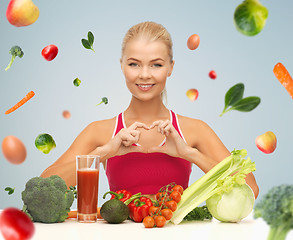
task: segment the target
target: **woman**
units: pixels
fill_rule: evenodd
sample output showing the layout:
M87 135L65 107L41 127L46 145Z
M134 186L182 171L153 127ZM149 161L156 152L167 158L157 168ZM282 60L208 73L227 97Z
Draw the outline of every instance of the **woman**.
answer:
M42 173L41 177L47 177L56 174L63 178L68 186L76 184L76 155L99 155L109 181L110 190L115 191L121 189L126 189L133 193L141 192L145 194L153 195L163 186L171 182L175 182L187 188L192 164L196 164L205 173L222 160L231 154L211 128L203 121L178 115L166 108L162 100L167 78L171 76L174 64L172 49L172 41L170 35L162 25L151 22L144 22L131 27L124 38L122 46L121 68L126 80L126 84L132 96L130 104L126 110L114 118L91 123L81 132L67 151L53 164ZM257 197L259 191L254 177L252 173L245 178Z

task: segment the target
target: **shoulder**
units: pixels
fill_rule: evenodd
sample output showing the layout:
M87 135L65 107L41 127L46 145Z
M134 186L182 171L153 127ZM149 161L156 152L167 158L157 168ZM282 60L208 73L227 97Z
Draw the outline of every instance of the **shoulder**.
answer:
M177 114L178 122L183 135L186 140L186 141L190 146L195 147L207 137L213 135L214 133L210 126L205 122L199 119L196 119L180 115Z
M112 137L116 123L116 117L110 119L100 120L92 122L85 127L84 130L80 133L79 138L83 139L87 139L89 141L94 141L99 145L101 145L110 140Z
M182 128L189 130L201 128L208 129L210 128L208 124L201 120L200 119L196 119L184 116L177 114L178 121L182 130L183 130Z

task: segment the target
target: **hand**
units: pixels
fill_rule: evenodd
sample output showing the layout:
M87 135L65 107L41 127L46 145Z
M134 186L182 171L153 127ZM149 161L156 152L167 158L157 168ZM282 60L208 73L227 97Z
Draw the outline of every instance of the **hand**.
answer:
M108 144L104 146L107 147L109 154L107 154L107 158L109 158L116 155L122 155L126 154L130 152L143 152L144 148L141 146L133 146L132 144L138 143L141 131L137 130L139 128L143 128L149 131L149 127L143 123L138 122L134 122L130 127L121 129L115 136L115 137L110 140Z
M148 150L148 152L161 152L169 155L175 157L179 157L185 159L185 155L186 157L191 147L189 147L181 137L174 127L170 121L171 120L162 121L164 120L158 120L160 121L156 121L150 126L150 130L151 129L157 126L157 131L166 136L166 141L164 145L163 146L159 146L153 147Z

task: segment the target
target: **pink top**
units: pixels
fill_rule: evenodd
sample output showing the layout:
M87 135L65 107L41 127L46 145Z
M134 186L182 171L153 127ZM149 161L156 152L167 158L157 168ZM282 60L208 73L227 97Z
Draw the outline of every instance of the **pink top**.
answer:
M140 192L143 194L156 194L161 187L173 182L181 185L184 189L187 188L192 167L192 165L189 161L179 158L170 156L166 154L157 152L153 153L147 153L133 152L124 155L116 156L108 159L106 165L106 173L111 191L115 191L125 189L129 191L133 194ZM116 119L116 126L114 132L113 137L123 128L125 127L123 113L120 113ZM181 137L185 140L181 132L178 122L176 114L170 110L170 115L171 121L174 127L178 132ZM165 143L165 139L160 145L161 146Z

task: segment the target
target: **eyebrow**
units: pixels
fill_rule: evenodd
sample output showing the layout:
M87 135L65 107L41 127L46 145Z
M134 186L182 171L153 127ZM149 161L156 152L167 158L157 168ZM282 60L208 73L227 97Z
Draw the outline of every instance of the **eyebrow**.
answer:
M150 61L153 62L160 60L164 62L165 62L165 60L161 58L157 58ZM133 60L131 61L136 61L140 62L140 60L133 58L129 58L126 60L130 61Z

